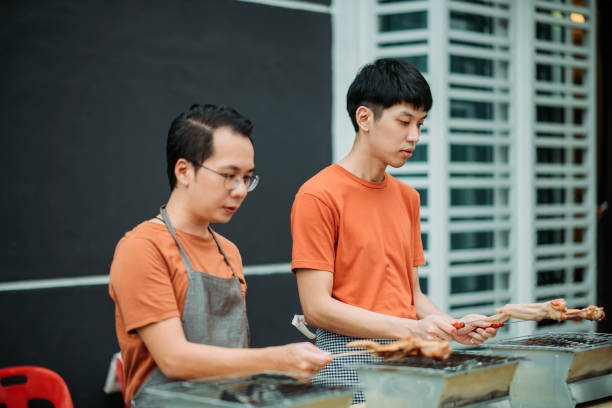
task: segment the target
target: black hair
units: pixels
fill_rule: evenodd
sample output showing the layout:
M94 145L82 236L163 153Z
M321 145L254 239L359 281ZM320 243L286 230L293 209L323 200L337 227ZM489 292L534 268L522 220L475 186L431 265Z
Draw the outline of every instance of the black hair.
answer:
M357 132L356 112L359 106L365 106L373 110L375 120L379 118L383 110L399 103L409 103L416 109L423 108L427 113L432 105L432 97L429 85L418 69L411 64L402 60L394 59L379 59L362 67L350 86L347 93L347 110L355 130Z
M201 163L213 154L212 136L215 129L222 127L229 127L233 131L247 137L252 143L251 134L253 127L252 122L234 109L229 107L209 104L202 105L194 104L187 111L180 114L172 123L169 129L166 148L167 172L171 190L175 187L177 181L174 171L176 163L181 157L195 164Z

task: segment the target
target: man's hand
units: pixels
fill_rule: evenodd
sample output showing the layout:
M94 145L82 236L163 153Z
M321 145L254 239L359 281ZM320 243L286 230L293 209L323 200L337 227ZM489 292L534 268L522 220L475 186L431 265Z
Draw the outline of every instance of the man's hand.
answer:
M461 329L457 330L457 334L454 340L465 345L478 346L488 339L496 336L497 328L491 327L491 324L483 320L487 316L476 314L469 314L458 320L465 323L465 327Z
M304 376L311 377L315 375L319 370L332 361L332 355L318 348L312 344L307 342L294 343L281 346L269 347L269 350L274 362L275 369L282 372L297 374Z
M431 314L417 321L417 328L414 334L426 340L438 340L442 341L447 340L451 340L457 336L457 330L451 324L454 320L448 316L437 314Z

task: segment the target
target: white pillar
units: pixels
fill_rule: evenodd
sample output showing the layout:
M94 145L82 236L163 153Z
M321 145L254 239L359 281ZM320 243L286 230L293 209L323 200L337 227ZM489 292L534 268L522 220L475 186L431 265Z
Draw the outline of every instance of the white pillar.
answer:
M354 141L355 133L346 109L346 94L351 83L361 66L371 61L373 57L375 26L375 16L373 10L372 0L333 0L332 7L332 141L332 161L336 162L343 158L350 150Z
M513 217L516 221L512 241L515 252L516 265L513 269L512 290L514 303L532 303L534 299L534 289L536 284L534 250L536 245L535 238L535 185L534 164L536 159L534 154L535 120L534 86L535 78L533 42L535 38L534 25L534 6L531 0L518 0L512 3L513 56L512 63L512 86L511 122L514 126L515 143L511 153L511 161L515 170L514 175ZM521 335L530 334L536 325L531 322L513 326L511 334Z
M447 272L449 259L449 218L448 214L449 204L449 176L448 172L449 150L447 133L448 129L449 106L448 89L449 58L448 47L448 9L447 0L432 0L429 2L428 23L429 38L428 67L429 84L432 90L433 104L427 120L429 148L429 220L430 229L429 238L429 257L428 261L430 266L429 289L429 296L440 310L448 311L450 290L449 276Z

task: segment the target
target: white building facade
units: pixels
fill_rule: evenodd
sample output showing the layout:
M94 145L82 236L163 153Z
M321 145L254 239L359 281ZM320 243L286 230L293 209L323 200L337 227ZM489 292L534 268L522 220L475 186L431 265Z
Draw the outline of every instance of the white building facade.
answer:
M431 85L434 101L415 154L404 167L390 172L419 191L422 199L421 222L427 265L420 270L422 285L438 307L456 316L477 312L491 315L495 308L508 303L529 303L564 297L571 308L595 304L596 289L595 202L596 185L595 162L596 103L595 0L336 0L332 3L333 33L333 157L336 162L348 152L355 137L345 110L345 92L360 66L379 57L401 58L418 66ZM542 323L527 322L503 328L503 335L527 334L540 330L584 331L596 328L592 322Z

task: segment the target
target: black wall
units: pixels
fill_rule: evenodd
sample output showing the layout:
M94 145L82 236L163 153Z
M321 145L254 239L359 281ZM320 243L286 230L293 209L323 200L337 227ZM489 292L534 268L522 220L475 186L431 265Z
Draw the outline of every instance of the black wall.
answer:
M607 201L608 209L598 215L597 232L597 246L598 274L597 281L598 291L597 304L603 306L605 310L612 310L612 298L609 291L612 286L612 262L610 258L610 250L612 246L612 79L610 75L612 71L612 28L607 20L608 16L612 15L612 1L599 0L597 4L598 8L598 74L598 91L599 95L597 156L598 164L598 181L597 202L598 206ZM598 324L598 332L612 333L612 320L609 316Z
M3 1L0 6L0 132L3 141L0 157L3 197L0 203L4 233L0 239L0 282L107 274L116 242L131 227L155 214L170 194L165 173L165 140L170 121L194 102L231 105L253 120L257 170L262 180L229 225L215 227L239 246L245 265L290 262L289 210L298 185L331 161L331 15L227 0L191 1ZM115 337L113 307L105 285L85 287L0 292L1 323L0 366L37 363L58 371L65 378L78 406L92 407L120 405L119 398L103 396L102 389L110 357L118 348ZM294 278L289 274L248 277L249 291L247 300L252 329L252 344L258 346L302 340L288 323L299 306Z

